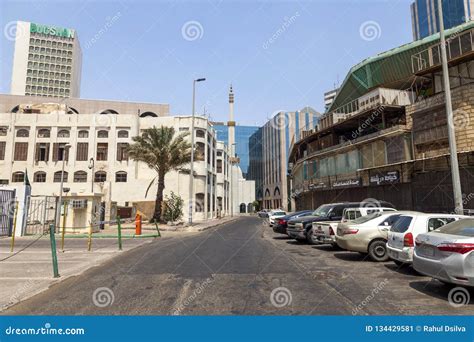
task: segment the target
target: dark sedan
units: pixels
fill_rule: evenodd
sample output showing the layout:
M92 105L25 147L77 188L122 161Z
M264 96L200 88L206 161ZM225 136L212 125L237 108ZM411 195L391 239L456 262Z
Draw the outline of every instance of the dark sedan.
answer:
M290 219L299 218L299 217L308 216L314 211L310 210L304 210L306 211L301 211L289 214L276 220L274 225L273 226L273 230L275 233L286 234L287 236L287 224Z

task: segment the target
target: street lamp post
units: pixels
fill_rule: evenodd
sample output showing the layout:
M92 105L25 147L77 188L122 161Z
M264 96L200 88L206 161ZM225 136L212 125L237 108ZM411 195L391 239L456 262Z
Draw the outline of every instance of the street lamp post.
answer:
M443 16L442 1L438 0L438 9L440 33L440 42L442 62L443 79L445 94L445 101L447 120L448 137L450 153L451 167L452 180L455 210L459 214L463 214L463 203L459 170L454 123L452 106L450 85L448 63L447 65L446 43L444 31L444 23Z
M193 84L192 107L192 111L191 134L191 153L190 168L189 191L189 205L188 224L192 226L193 206L193 201L194 195L193 195L194 165L194 130L195 122L194 124L195 114L195 88L197 82L201 82L207 80L204 78L200 78L193 80Z
M93 157L91 157L89 161L89 165L88 167L91 171L91 192L93 195L94 191L94 171L95 161Z
M61 178L59 194L59 198L58 203L56 215L56 223L57 229L59 232L59 227L60 223L59 223L61 215L62 198L64 179L64 172L66 156L68 156L68 151L71 147L71 145L67 144L64 147L62 155L62 163Z

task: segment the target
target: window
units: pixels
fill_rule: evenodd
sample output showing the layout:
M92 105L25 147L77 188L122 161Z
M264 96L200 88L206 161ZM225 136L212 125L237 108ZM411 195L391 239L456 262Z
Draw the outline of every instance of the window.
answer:
M16 133L16 137L29 137L29 130L25 129L18 129Z
M118 143L117 146L117 161L127 161L128 159L128 148L129 144L127 143Z
M6 142L0 142L0 160L4 160L5 158Z
M205 131L201 130L197 129L199 130L196 130L196 137L203 138L205 137Z
M437 217L435 218L430 218L428 221L428 232L438 229L447 224L455 221L455 218L451 217Z
M39 129L38 132L38 138L49 138L50 136L50 129Z
M106 180L106 174L107 176L106 172L102 171L97 171L95 174L94 181L97 182L105 182Z
M204 193L196 193L195 198L196 198L194 207L195 212L204 212L204 203L205 197Z
M68 138L70 137L70 133L69 130L63 129L61 130L59 130L57 136L63 138Z
M197 142L196 145L195 156L195 160L198 161L204 161L205 155L205 144L200 142Z
M34 173L34 177L33 177L34 182L42 183L46 182L46 172L39 171Z
M123 171L118 171L120 172L116 172L115 177L115 182L127 182L127 173Z
M7 135L8 127L6 126L1 126L0 129L0 136L5 136Z
M119 131L118 132L118 138L128 138L129 136L129 132L125 130L121 130Z
M101 161L105 161L107 160L108 148L108 143L98 143L97 146L97 151L96 160Z
M87 181L87 173L84 171L75 171L73 177L73 182L80 183L88 182Z
M380 226L385 226L389 227L393 225L400 217L400 215L398 214L394 215L392 215L390 216L381 223Z
M58 171L54 173L54 182L61 182L61 179L62 171ZM64 171L63 180L63 182L67 182L68 180L68 172Z
M14 157L14 161L25 161L27 160L28 148L28 143L26 142L16 142L15 144Z
M391 230L392 232L399 233L403 233L407 231L411 223L413 218L410 216L402 216L392 225Z
M222 173L222 160L218 159L217 162L217 173Z
M100 138L108 138L108 131L104 130L99 130L97 133L97 137Z
M35 157L35 161L43 161L47 162L49 159L49 154L50 144L48 143L38 143L36 144Z
M12 182L16 183L23 182L24 182L25 176L26 175L22 172L14 172L12 175Z
M67 161L69 158L69 150L70 149L66 148L67 143L54 143L53 146L53 160L54 162L58 161L62 161L63 159Z
M88 143L86 142L78 142L77 144L76 161L87 161L88 159Z

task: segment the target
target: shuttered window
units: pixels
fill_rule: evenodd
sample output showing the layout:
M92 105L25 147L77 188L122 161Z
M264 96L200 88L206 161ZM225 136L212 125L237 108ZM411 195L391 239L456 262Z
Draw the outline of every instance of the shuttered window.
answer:
M77 144L77 149L76 160L79 161L87 161L88 159L88 143L86 142L80 142L78 143Z
M5 158L6 142L0 142L0 160L4 160Z
M28 143L26 142L16 142L15 145L14 156L14 160L17 161L25 161L27 160L28 150Z

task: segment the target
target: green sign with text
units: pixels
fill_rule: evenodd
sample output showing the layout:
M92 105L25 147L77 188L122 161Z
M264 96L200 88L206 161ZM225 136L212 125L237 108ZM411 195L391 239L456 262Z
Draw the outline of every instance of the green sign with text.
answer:
M74 38L74 30L72 29L67 29L59 27L45 25L41 25L33 23L30 23L30 32L33 33L38 33L42 34L55 36L67 38Z

